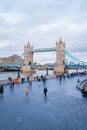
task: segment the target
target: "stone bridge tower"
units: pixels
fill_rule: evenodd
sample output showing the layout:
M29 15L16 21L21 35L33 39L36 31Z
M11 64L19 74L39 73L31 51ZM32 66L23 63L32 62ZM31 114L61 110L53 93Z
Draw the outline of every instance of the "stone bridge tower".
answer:
M54 70L54 72L60 74L64 73L64 68L65 58L65 54L63 50L65 50L65 43L61 41L63 40L60 38L59 42L56 43L56 66Z
M35 72L35 69L31 68L31 64L33 63L33 53L28 51L34 50L33 49L33 48L28 41L27 45L24 45L24 66L22 67L22 71L25 72Z
M31 51L33 48L28 41L27 45L24 45L24 64L27 65L31 65L33 62L33 53L28 51Z

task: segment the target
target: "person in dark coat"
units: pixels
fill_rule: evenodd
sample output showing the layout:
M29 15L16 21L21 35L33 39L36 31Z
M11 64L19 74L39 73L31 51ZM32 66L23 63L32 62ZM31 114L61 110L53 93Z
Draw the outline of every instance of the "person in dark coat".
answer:
M29 77L27 77L27 81L29 82Z
M10 86L11 89L13 87L14 89L14 80L12 80Z
M2 83L0 86L0 93L2 93L3 95L4 89Z
M46 87L44 87L43 92L44 90L44 95L46 98L47 92L48 91Z

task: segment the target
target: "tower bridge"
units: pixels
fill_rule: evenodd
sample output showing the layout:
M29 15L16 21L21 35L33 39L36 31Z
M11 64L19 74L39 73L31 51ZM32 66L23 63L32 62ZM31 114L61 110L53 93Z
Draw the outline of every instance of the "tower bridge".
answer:
M33 54L39 52L45 52L52 51L56 51L56 65L54 69L54 72L57 73L64 73L64 68L65 58L66 60L64 51L66 48L65 43L63 42L61 38L60 38L59 42L56 42L56 47L50 48L43 48L35 49L31 46L29 42L28 41L27 45L24 46L24 62L25 66L23 67L23 71L35 71L35 69L31 68L31 66L33 63Z
M24 66L22 68L23 71L26 72L35 72L35 68L36 68L33 64L34 53L45 52L50 52L55 51L56 53L56 65L54 66L46 66L52 68L53 68L55 73L64 73L66 68L67 71L67 67L69 69L73 68L77 69L75 68L85 68L86 70L87 66L87 62L81 61L83 60L78 59L70 54L66 49L66 46L65 41L64 43L60 37L60 39L57 43L56 41L56 47L48 48L43 48L35 49L31 46L29 42L28 41L27 45L24 45L24 51L21 56L21 57L17 59L17 60L10 64L2 63L0 63L1 64L0 67L5 68L7 67L12 68L18 68L19 63L20 63L23 56L24 56ZM73 65L66 64L66 56L67 56L71 59L73 59L71 60L77 63Z

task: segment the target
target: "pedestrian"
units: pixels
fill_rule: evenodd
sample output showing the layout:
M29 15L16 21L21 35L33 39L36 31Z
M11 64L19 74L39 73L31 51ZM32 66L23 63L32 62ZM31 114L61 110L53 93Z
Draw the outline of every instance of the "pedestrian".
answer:
M62 77L60 75L59 81L60 79L60 83L61 83Z
M29 77L27 77L27 81L29 82Z
M14 80L12 80L10 86L11 89L13 87L14 89Z
M25 90L26 96L28 96L29 88L30 87L26 87Z
M3 96L4 89L2 83L0 86L0 95L2 93Z
M29 84L29 86L32 86L32 81L30 79Z
M80 80L78 78L77 83L80 83Z
M46 97L48 89L47 89L45 86L43 90L44 92L44 96Z

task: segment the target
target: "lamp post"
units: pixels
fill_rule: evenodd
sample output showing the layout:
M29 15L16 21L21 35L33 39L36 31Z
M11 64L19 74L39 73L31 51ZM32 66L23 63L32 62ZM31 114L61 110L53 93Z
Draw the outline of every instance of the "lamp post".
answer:
M48 65L46 68L46 75L48 75Z
M18 76L16 77L20 78L20 66L18 64Z
M86 75L86 66L85 68L85 77Z

